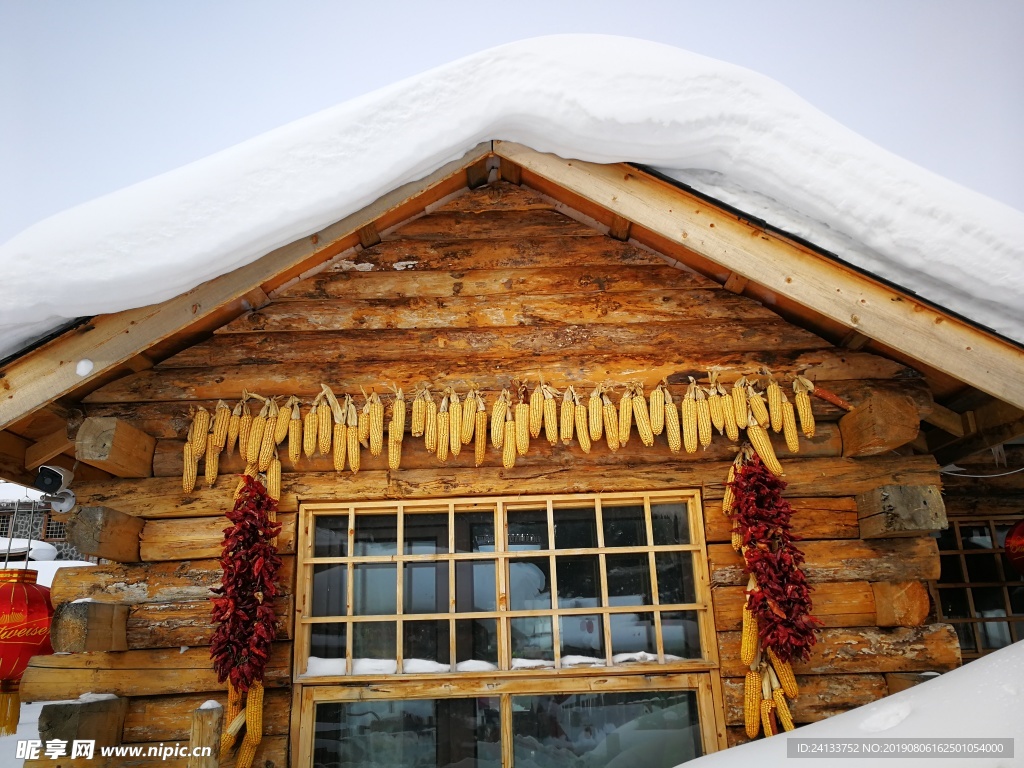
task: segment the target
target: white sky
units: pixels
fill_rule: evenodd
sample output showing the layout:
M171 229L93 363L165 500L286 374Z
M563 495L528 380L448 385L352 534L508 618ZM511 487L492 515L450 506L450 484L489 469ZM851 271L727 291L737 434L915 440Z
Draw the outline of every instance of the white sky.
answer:
M321 2L302 0L287 2L180 0L173 2L0 0L0 242L52 213L199 158L284 123L439 64L500 43L548 33L599 32L657 40L754 69L784 83L825 112L884 147L956 181L1024 210L1024 19L1024 3L1019 0L860 0L856 2L632 0L518 0L514 2Z

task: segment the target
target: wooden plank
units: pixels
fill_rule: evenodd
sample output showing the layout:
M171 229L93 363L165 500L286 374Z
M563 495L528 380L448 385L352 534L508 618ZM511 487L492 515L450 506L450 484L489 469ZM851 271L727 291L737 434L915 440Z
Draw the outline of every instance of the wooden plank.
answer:
M75 459L99 468L117 477L149 477L152 471L152 457L156 439L123 421L109 417L87 417L77 432L75 444Z
M995 401L973 410L974 420L973 426L965 413L965 437L951 444L934 451L937 458L944 465L957 462L969 456L1018 437L1024 434L1024 410Z
M824 539L851 539L859 537L859 528L857 520L856 503L853 498L790 498L787 492L787 498L794 512L792 519L793 532L803 540ZM716 500L705 503L704 516L705 538L708 543L722 543L731 541L731 519L721 513L721 503Z
M218 560L198 560L181 562L126 564L106 564L92 567L82 566L60 568L55 575L51 587L51 599L54 604L88 598L96 601L130 604L207 600L212 587L219 586L222 573ZM291 594L294 586L295 556L283 556L278 580L281 594Z
M556 210L556 204L550 199L531 189L521 187L506 180L496 180L476 189L468 189L441 204L429 207L428 212L469 212L474 213L489 210Z
M115 698L91 699L46 704L41 709L38 722L39 737L44 743L53 740L63 740L69 744L76 740L93 740L97 747L116 745L120 742L129 702L127 698L117 697Z
M817 349L809 351L794 350L721 353L709 349L687 358L667 349L660 361L643 356L608 355L585 357L548 355L509 360L467 360L456 369L442 362L435 368L424 368L423 360L366 362L358 367L339 369L337 362L302 365L214 366L201 369L160 369L129 375L92 392L86 399L89 404L146 401L237 399L244 388L266 396L289 395L308 397L320 392L322 382L328 382L337 393L378 387L384 368L388 378L410 392L414 383L424 381L437 390L449 385L463 391L475 384L490 389L508 385L512 378L570 383L588 389L608 380L619 381L638 378L647 386L667 378L670 384L686 384L690 376L701 378L714 366L730 372L751 371L759 364L769 365L777 377L789 379L797 372L814 375L817 380L887 378L901 375L903 367L880 358L830 349Z
M446 329L481 331L497 329L504 334L517 329L528 331L536 326L578 326L593 325L640 328L652 323L677 326L712 320L739 322L753 320L772 321L769 327L782 325L777 317L759 305L723 292L706 289L674 289L667 287L663 289L612 293L595 293L516 296L514 300L497 301L492 297L459 296L441 300L412 297L366 300L320 299L276 302L259 311L245 315L220 330L212 341L227 333L235 343L245 343L236 335L312 331L345 331L358 340L360 333L376 336L401 338L403 334L384 333L380 331ZM180 366L188 354L186 350L162 364L166 366ZM805 338L810 335L800 331L796 335ZM820 341L812 347L827 346Z
M735 272L731 272L723 285L724 289L734 294L741 295L746 288L749 282L747 278Z
M26 457L27 449L33 444L28 440L18 436L8 431L0 431L0 479L27 486L31 486L37 473L26 469Z
M245 266L207 282L173 299L151 306L93 318L90 322L9 363L1 369L6 394L0 401L0 427L5 427L50 401L101 377L120 364L174 333L199 321L225 304L301 265L318 263L338 253L335 245L370 221L375 221L426 193L490 152L491 142L484 142L459 159L445 165L422 179L404 185L383 196L367 207L325 228L316 234L277 249ZM88 358L96 363L87 377L77 375L75 362Z
M232 524L226 517L155 520L145 521L141 536L140 554L143 561L152 562L192 560L220 557L223 547L224 535L223 531ZM282 526L278 539L277 549L280 554L295 554L296 515L292 513L279 515L278 519Z
M224 684L218 682L208 646L203 648L134 650L112 653L86 653L32 657L21 681L21 697L27 701L49 701L75 698L87 692L101 691L123 696L151 696L167 694L220 691ZM264 685L269 688L290 686L292 643L275 643L272 647L264 678Z
M886 673L885 678L889 695L902 691L920 684L929 680L934 679L934 675L923 673Z
M357 234L361 245L365 248L370 248L381 242L381 238L374 223L370 222L358 230Z
M469 166L466 170L467 182L467 186L472 190L476 189L486 184L489 176L488 158L484 158Z
M131 606L128 613L125 631L128 649L138 649L169 647L193 647L209 645L215 629L211 613L212 605L208 599L167 603L144 603ZM293 600L290 595L282 595L274 600L278 641L292 639Z
M807 541L798 545L805 555L804 571L809 582L874 581L938 580L940 565L936 541L930 537L906 538L865 540ZM707 548L713 586L728 586L745 585L747 581L741 556L728 544L711 544Z
M823 622L823 627L844 627L877 626L875 595L871 584L865 581L817 584L812 591L813 615ZM713 600L716 631L740 630L742 623L742 609L746 600L746 586L729 586L713 588Z
M609 227L608 236L616 240L625 241L629 239L631 223L626 219L616 216Z
M388 236L387 240L414 239L441 241L464 239L536 238L541 237L555 238L574 237L603 237L602 233L557 211L549 210L510 211L494 210L485 210L476 213L452 212L435 212L413 219Z
M470 360L503 362L518 357L545 357L561 353L578 357L605 355L617 349L627 350L631 360L643 355L653 359L670 348L677 359L700 357L710 348L718 354L731 354L802 351L827 347L820 339L771 318L751 320L707 319L684 322L652 322L648 324L614 325L584 322L582 317L579 324L541 325L463 329L431 328L374 330L329 330L259 334L220 334L167 360L161 369L209 366L214 360L220 366L260 365L272 361L276 365L323 363L353 367L371 366L417 358L429 360L429 366L458 365ZM571 301L560 312L573 313Z
M222 731L225 725L224 720L224 706L219 703L213 706L205 703L193 710L189 738L189 746L192 753L188 761L188 768L219 768L219 756Z
M788 702L795 723L800 724L816 722L883 698L889 693L883 674L846 674L798 675L797 681L801 694L795 699ZM743 724L743 678L723 678L726 723L731 726Z
M25 455L25 467L29 470L35 470L49 461L53 458L74 448L74 440L68 436L67 426L63 426L27 447Z
M55 652L68 653L99 651L122 651L128 649L126 629L129 611L127 605L95 602L72 602L57 604L51 621L50 634L51 644Z
M134 697L130 699L122 737L123 743L162 741L181 741L188 737L188 713L208 700L216 701L225 707L227 703L227 694L223 689L202 694L188 694L161 696ZM292 697L287 689L269 689L265 691L263 720L265 736L287 735Z
M959 644L953 627L946 624L932 624L920 627L879 628L875 627L845 628L829 628L820 630L808 662L794 662L793 669L799 675L936 671L947 671L961 665ZM749 668L740 661L740 632L726 632L718 634L723 677L741 677Z
M884 454L913 441L920 430L919 409L911 397L890 393L875 393L865 403L855 404L855 408L840 420L840 428L843 435L844 455L853 457Z
M703 488L704 499L720 499L730 462L692 462L670 461L653 465L589 467L582 465L563 467L533 467L460 469L444 467L426 470L369 471L357 473L312 473L283 475L279 511L297 512L299 500L320 501L360 499L420 498L521 493L525 487L536 493L559 493ZM893 457L860 459L789 459L785 465L788 496L847 497L886 483L930 484L938 482L938 469L931 457ZM180 478L153 478L145 480L126 480L81 484L78 497L90 503L114 504L122 510L148 519L165 518L205 517L227 514L233 500L221 488L198 489L188 496L182 494Z
M569 161L510 142L495 141L494 153L654 232L811 309L1020 408L1024 406L1024 382L1017 373L1024 368L1024 350L930 306L913 296L896 290L715 207L686 192L622 164L602 165L576 160ZM935 331L941 324L941 340Z
M937 485L921 486L886 485L856 496L861 537L867 539L907 536L917 536L946 529L948 525L941 489Z
M962 437L966 434L963 415L941 405L936 403L931 411L923 420L939 428L948 433L957 437Z
M143 528L138 519L112 508L104 506L81 506L77 512L72 515L68 523L68 538L72 545L84 554L121 562L138 562L140 558L140 538Z

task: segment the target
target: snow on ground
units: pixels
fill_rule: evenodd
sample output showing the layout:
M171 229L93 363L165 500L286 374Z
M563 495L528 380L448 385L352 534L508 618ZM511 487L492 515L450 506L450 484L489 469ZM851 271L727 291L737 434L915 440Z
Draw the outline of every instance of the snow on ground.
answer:
M934 765L944 768L1008 768L1024 766L1024 644L1019 642L933 679L878 701L816 723L801 727L792 732L740 746L687 763L687 768L728 768L734 766L766 768L864 768L877 765L911 768ZM978 738L1014 738L1014 758L971 757L957 758L905 758L891 759L825 758L803 759L787 758L787 741L789 737L821 739Z
M507 139L564 156L599 162L632 161L647 164L838 252L843 258L1016 339L1024 341L1024 316L1017 310L1024 291L1024 214L893 156L825 116L778 83L745 69L657 43L599 35L562 35L529 40L484 51L305 118L204 159L49 218L0 246L5 278L0 287L0 356L11 352L69 318L136 307L170 298L352 213L405 182L420 178L486 139Z
M7 766L23 766L24 760L16 758L18 740L39 739L38 720L42 708L46 702L34 702L32 703L22 703L19 724L15 734L0 737L0 765Z

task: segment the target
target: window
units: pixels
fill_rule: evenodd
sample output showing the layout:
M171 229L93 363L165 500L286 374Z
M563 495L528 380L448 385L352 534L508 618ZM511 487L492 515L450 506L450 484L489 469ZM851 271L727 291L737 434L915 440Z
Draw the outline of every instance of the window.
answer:
M55 519L52 513L47 513L44 519L41 534L41 540L48 542L58 542L67 540L66 523L60 520Z
M1004 553L1005 537L1018 518L1014 516L974 516L950 519L949 527L939 537L941 568L940 580L934 584L938 619L953 625L958 635L964 661L974 659L1024 638L1024 577L1011 566Z
M11 536L11 526L13 518L13 511L0 511L0 537L6 538Z
M471 757L479 765L506 766L587 754L589 765L602 765L632 749L662 749L667 767L718 747L711 691L717 660L699 495L683 492L481 498L303 506L299 545L300 583L295 666L302 697L302 765L357 764L387 743L399 751L388 760L395 765L449 765ZM630 746L637 730L666 732ZM661 760L636 752L636 759L655 768Z

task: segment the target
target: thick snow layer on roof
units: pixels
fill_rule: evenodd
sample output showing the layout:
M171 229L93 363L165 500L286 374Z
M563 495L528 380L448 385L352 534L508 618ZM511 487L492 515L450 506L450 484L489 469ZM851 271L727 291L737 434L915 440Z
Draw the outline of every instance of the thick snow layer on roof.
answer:
M945 768L1007 768L1024 766L1024 719L1020 716L1024 703L1024 642L1017 643L917 686L861 707L797 729L790 733L739 746L686 763L687 768L729 768L736 766L767 768L792 768L803 764L817 768L862 768L880 765L907 766L941 766ZM818 756L805 761L787 757L787 742L790 738L811 739L1013 739L1013 757L979 753L957 756L885 759Z
M751 71L656 43L608 36L573 35L538 38L485 51L300 120L204 159L49 218L0 246L0 355L11 352L67 319L145 305L167 299L356 211L398 185L422 177L486 139L510 140L568 157L600 162L629 161L647 164L836 252L847 260L1016 339L1024 341L1024 215L889 154L820 113L783 86Z

